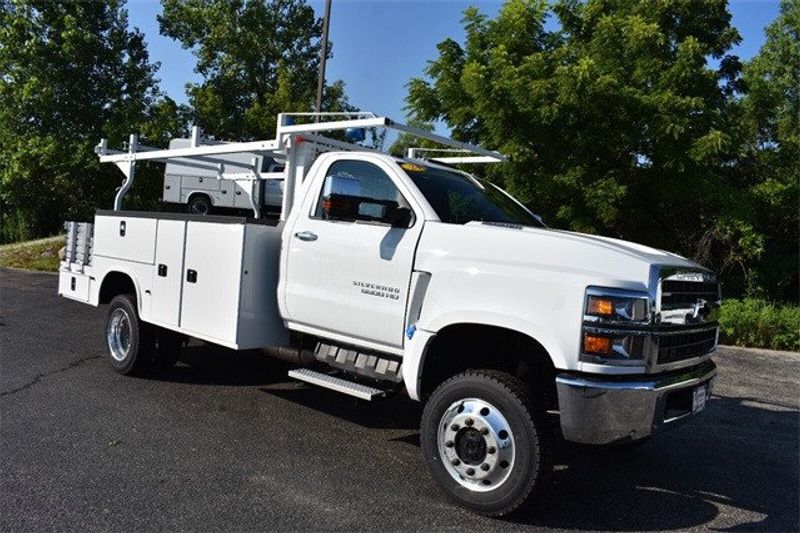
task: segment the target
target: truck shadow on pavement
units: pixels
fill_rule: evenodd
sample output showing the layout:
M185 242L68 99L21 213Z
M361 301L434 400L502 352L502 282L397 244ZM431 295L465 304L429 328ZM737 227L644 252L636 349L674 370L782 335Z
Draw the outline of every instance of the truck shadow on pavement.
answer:
M556 439L552 483L520 511L501 521L510 525L612 531L662 530L710 527L725 531L800 531L798 503L800 499L800 421L797 406L744 397L714 396L700 417L637 448L579 446ZM377 402L364 401L287 380L286 373L291 366L257 352L236 352L205 345L187 347L180 360L184 363L154 379L215 385L256 386L263 392L365 429L365 434L373 430L384 430L387 446L419 446L419 425L423 406L401 395Z
M559 442L552 487L538 500L510 518L515 523L569 529L614 531L684 529L704 526L725 531L798 531L799 431L797 411L756 407L751 399L715 397L701 418L672 432L657 436L639 448L589 447ZM761 516L761 520L737 522L729 518L741 516L744 511ZM725 507L725 521L711 525Z
M325 414L348 422L369 429L414 430L410 442L418 444L418 430L420 423L422 411L422 405L403 396L398 396L372 402L363 400L315 387L298 384L295 388L261 388L263 392L270 394Z
M685 529L705 526L726 531L798 531L798 484L800 473L800 427L797 410L790 406L768 405L753 399L716 396L710 402L707 410L695 421L662 435L637 448L580 446L556 439L552 484L525 507L503 521L513 524L579 530L627 531ZM376 402L365 402L313 388L275 389L267 387L263 391L368 429L399 430L389 441L419 446L420 404L402 397ZM744 511L762 516L760 521L735 522L727 516L740 516ZM726 520L714 524L722 508L726 508Z
M286 375L291 366L282 361L269 357L257 350L236 351L213 345L198 342L189 345L182 350L179 363L173 368L148 376L148 378L159 381L224 386L260 386L287 381Z
M749 398L716 396L712 399L707 410L695 421L653 439L639 448L589 447L559 442L552 487L540 499L510 518L516 523L569 529L618 531L680 529L707 526L726 508L726 521L712 527L725 531L798 531L798 492L800 427L797 410L788 406L765 404ZM743 511L760 515L762 520L726 523L733 517L741 516Z

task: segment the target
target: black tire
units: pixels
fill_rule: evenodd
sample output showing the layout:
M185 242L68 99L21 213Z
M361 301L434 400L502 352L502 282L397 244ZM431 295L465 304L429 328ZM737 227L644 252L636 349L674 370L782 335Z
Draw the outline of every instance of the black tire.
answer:
M138 314L135 295L123 294L114 297L110 303L106 326L106 338L109 351L109 360L113 369L122 375L140 375L149 370L155 347L155 337L153 327L141 321Z
M157 328L156 342L153 359L153 369L159 372L163 372L172 368L178 362L184 341L184 336L179 333L163 328Z
M210 200L207 196L203 195L194 195L191 199L188 205L188 211L190 214L201 215L206 215L211 214L212 209L212 205Z
M421 426L421 445L424 458L436 481L449 497L459 504L481 514L489 516L501 516L512 512L529 499L536 489L545 484L551 469L551 456L552 429L546 418L543 409L535 404L523 382L514 376L494 370L473 370L456 375L443 383L435 390L424 409ZM462 412L466 405L468 414L473 405L488 407L479 411L487 417L461 419L466 425L450 424L444 416ZM480 424L491 421L488 406L493 406L503 420L502 424L492 423L491 429ZM505 441L491 439L504 432L496 430L507 422L509 435ZM488 462L497 460L502 453L512 453L513 460L496 462L490 467ZM459 428L454 440L442 438L440 433ZM508 476L498 481L494 489L491 476ZM481 445L484 451L483 459L466 453L480 452ZM469 431L472 442L462 447ZM457 461L461 456L458 449L464 450L466 456L463 461ZM478 439L477 434L485 435L483 446ZM466 467L466 474L462 475L455 471ZM497 469L505 462L506 473ZM455 453L454 459L448 460L445 455ZM482 475L488 476L481 480L476 479ZM494 441L499 447L490 446Z

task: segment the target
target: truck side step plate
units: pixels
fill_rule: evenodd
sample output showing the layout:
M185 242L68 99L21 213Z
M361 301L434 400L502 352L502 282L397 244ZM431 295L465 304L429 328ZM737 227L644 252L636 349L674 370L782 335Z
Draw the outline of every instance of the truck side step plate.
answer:
M353 382L327 374L304 368L291 370L287 374L295 379L329 389L366 400L372 400L385 395L387 391Z

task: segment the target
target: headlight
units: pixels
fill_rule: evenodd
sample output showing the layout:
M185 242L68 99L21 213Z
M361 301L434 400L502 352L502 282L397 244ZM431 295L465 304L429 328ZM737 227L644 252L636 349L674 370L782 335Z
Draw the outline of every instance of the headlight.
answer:
M628 364L641 365L651 349L652 342L648 331L641 331L650 323L650 299L647 293L607 288L591 287L586 290L581 345L581 359L587 362L603 364Z
M646 293L591 287L586 292L584 321L603 323L634 324L647 324L649 320L649 297Z

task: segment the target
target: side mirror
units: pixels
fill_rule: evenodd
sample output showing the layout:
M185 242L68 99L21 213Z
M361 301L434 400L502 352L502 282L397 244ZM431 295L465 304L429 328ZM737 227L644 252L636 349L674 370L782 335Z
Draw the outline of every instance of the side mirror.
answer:
M407 228L411 226L413 219L413 211L407 207L396 207L388 212L386 217L391 226L397 228Z

